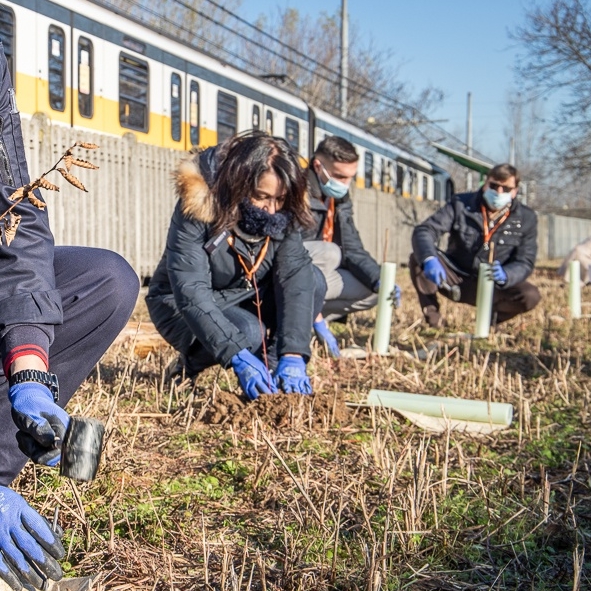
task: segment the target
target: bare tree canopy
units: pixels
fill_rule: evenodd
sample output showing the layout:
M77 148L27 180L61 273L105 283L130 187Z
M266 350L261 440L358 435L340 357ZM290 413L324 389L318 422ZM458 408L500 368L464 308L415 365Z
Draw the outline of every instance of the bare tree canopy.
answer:
M549 7L543 8L536 6L526 13L526 24L513 33L512 37L523 45L525 58L518 67L518 72L527 83L529 88L541 94L560 93L561 106L556 118L554 131L557 142L556 147L561 157L561 162L565 169L575 171L579 174L591 174L591 3L584 0L554 0Z
M241 51L249 63L260 64L260 69L255 74L264 76L300 96L311 104L338 115L340 96L340 60L341 50L340 15L321 13L314 22L294 8L277 9L275 17L260 16L256 24L259 33L252 34L252 41L243 41ZM426 88L414 95L409 85L402 82L396 67L392 66L393 51L376 49L372 42L364 43L354 23L349 31L348 118L360 126L389 141L410 143L413 124L440 103L443 97L441 90Z

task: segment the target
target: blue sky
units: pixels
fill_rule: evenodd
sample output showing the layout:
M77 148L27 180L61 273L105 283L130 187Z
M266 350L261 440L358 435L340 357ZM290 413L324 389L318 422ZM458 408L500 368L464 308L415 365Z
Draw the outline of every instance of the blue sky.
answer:
M351 24L356 26L361 37L366 41L372 40L376 47L391 49L394 53L392 61L398 68L401 79L417 92L429 84L443 90L445 97L443 106L431 114L432 118L449 120L440 125L464 141L466 136L467 100L468 91L472 96L473 146L494 161L508 160L509 140L506 133L507 101L508 93L519 90L514 72L517 55L521 49L508 36L508 31L524 24L525 9L534 3L521 0L348 0L348 11ZM278 8L295 7L302 13L314 17L323 12L333 15L340 11L341 0L244 0L238 14L253 22L259 14L276 15ZM537 5L548 6L551 0L538 0Z

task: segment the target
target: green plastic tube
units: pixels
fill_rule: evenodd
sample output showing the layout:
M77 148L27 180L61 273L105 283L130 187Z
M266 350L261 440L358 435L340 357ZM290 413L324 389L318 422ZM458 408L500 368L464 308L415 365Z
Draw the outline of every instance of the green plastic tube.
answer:
M569 305L571 318L576 319L580 319L582 314L581 305L581 293L580 270L580 261L576 260L572 260L569 264Z
M490 276L490 265L486 263L480 263L479 270L477 287L476 308L476 318L474 338L488 338L490 331L490 326L492 311L492 306L494 290L494 282Z
M390 297L395 287L396 267L395 263L386 262L381 265L380 282L380 287L378 297L377 313L373 345L373 350L381 355L386 355L389 351L391 325L393 306L393 302Z
M402 411L409 411L435 417L443 417L454 420L461 420L485 423L499 424L507 426L511 424L513 413L513 405L506 403L501 403L446 397L371 389L366 403L371 406L380 406Z

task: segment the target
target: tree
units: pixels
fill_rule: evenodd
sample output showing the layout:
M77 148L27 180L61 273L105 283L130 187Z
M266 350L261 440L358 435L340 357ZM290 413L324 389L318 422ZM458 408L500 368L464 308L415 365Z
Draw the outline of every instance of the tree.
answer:
M525 58L517 69L519 73L528 84L529 90L537 92L539 96L560 92L561 104L554 122L555 145L559 162L565 169L579 176L591 175L591 15L589 2L582 0L554 0L548 8L535 7L526 13L526 23L511 36L523 45Z

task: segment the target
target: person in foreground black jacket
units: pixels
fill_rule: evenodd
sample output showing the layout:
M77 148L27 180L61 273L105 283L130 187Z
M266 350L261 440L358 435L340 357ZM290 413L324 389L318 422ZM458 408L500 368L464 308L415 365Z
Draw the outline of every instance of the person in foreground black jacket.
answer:
M0 577L13 589L42 588L48 579L59 580L63 574L58 560L65 555L59 533L52 530L46 520L29 505L17 491L9 487L29 458L40 464L56 466L60 460L61 446L70 418L64 407L126 323L137 301L139 282L135 273L122 257L106 250L76 247L55 247L46 209L39 209L25 199L16 206L14 213L21 216L20 225L11 243L7 245L3 231L0 253L0 353L2 360L0 375ZM0 215L16 203L8 199L16 189L29 183L21 126L4 51L0 43ZM42 201L42 195L36 190L35 197Z
M491 271L495 284L492 322L501 323L532 309L540 302L540 294L537 288L526 280L533 271L537 252L537 218L535 212L516 199L520 177L516 168L509 164L500 164L491 169L483 186L475 192L456 195L443 207L414 229L412 240L413 250L409 264L411 276L426 321L432 327L441 327L445 323L440 313L437 292L452 299L451 286L460 286L460 302L475 305L479 263L488 263L493 252ZM445 233L449 233L448 245L445 253L437 248L438 241Z
M233 368L248 399L256 399L261 393L288 392L307 394L313 392L305 370L310 354L309 342L314 310L321 310L325 289L321 275L314 273L310 257L304 247L299 229L312 222L305 198L306 180L295 153L285 140L258 132L237 137L203 154L194 154L182 163L174 175L179 198L171 222L164 254L151 280L146 301L151 318L162 336L179 352L187 376L194 378L204 369L215 364Z

